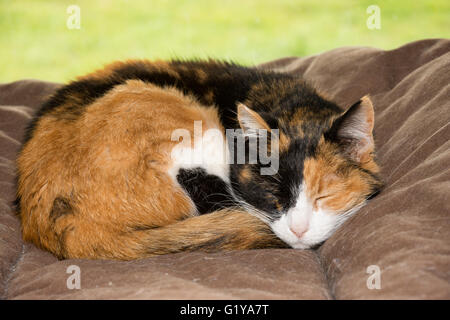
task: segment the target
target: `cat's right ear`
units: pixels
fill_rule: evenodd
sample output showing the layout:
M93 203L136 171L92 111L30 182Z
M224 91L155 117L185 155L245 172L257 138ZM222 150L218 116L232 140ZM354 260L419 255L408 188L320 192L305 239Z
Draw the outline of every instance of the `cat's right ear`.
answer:
M259 129L264 129L270 132L270 127L259 114L243 104L239 103L237 107L237 111L238 119L240 126L243 131L244 135L248 136L251 135L257 135Z
M332 130L334 137L341 145L344 153L353 160L359 163L363 163L369 161L374 149L373 129L374 127L374 110L370 97L366 96L353 105L341 116L334 122Z

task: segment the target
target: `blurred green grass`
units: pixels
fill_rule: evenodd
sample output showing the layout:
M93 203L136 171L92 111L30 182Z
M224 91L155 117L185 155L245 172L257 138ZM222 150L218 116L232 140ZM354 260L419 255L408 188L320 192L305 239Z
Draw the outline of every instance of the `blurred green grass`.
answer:
M450 0L421 1L401 0L362 1L308 0L303 1L283 0L225 0L167 1L125 0L111 1L105 0L55 1L35 0L0 0L0 83L26 78L35 78L53 81L66 81L116 59L137 58L171 58L212 57L231 60L246 64L254 64L286 56L302 56L314 54L342 46L360 45L391 49L411 41L426 38L448 38L450 34ZM366 8L373 3L381 8L381 30L369 30L366 25L367 17ZM81 9L81 29L68 29L65 24L68 17L67 6L77 4Z

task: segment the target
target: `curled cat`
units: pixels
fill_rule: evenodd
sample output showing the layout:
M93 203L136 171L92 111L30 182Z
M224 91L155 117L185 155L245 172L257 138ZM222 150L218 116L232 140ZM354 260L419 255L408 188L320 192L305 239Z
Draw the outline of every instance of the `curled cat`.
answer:
M345 111L320 95L300 77L217 61L156 61L134 60L114 63L61 87L44 103L29 127L26 139L18 158L18 196L23 238L61 258L137 259L154 255L197 250L208 251L290 247L302 249L313 247L324 241L347 219L383 187L375 160L373 135L374 111L370 99L366 96ZM269 163L259 154L251 162L247 154L265 149L270 157ZM244 161L236 161L239 151L244 153Z

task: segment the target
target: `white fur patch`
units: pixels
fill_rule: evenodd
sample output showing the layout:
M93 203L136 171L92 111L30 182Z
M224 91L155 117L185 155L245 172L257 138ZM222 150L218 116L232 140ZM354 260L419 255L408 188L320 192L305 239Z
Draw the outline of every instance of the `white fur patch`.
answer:
M359 206L350 212L343 214L338 214L333 212L329 212L321 209L315 210L310 200L306 195L306 186L304 183L300 189L301 191L297 199L296 204L293 208L289 209L287 213L283 215L277 220L270 225L275 234L293 248L302 249L309 248L322 242L329 238L340 225L362 206ZM300 234L300 237L294 233Z
M202 168L209 174L217 176L228 183L229 181L229 166L228 162L229 152L224 135L219 129L214 128L205 131L202 136L193 136L194 146L193 148L192 145L189 131L181 129L175 134L178 137L183 136L183 141L181 142L172 149L171 155L172 165L168 172L176 181L176 177L180 169L185 169Z

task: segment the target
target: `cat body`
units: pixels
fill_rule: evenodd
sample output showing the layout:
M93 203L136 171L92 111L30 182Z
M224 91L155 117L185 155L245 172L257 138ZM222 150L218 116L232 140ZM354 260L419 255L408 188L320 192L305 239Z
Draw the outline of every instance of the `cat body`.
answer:
M210 251L281 247L308 248L321 242L331 235L341 223L365 203L381 186L375 161L372 133L373 125L373 108L367 96L344 113L337 105L323 98L299 77L214 61L146 61L140 60L115 63L59 88L44 104L30 125L24 146L18 158L20 214L24 239L30 241L62 258L100 258L129 260L160 254L197 250ZM248 140L256 136L258 149L264 144L270 154L276 154L278 163L272 174L260 174L267 164L230 161L236 156L228 147L236 145L239 136L246 138L245 151L251 150ZM236 141L227 139L227 129L237 130ZM266 141L259 132L279 130Z

